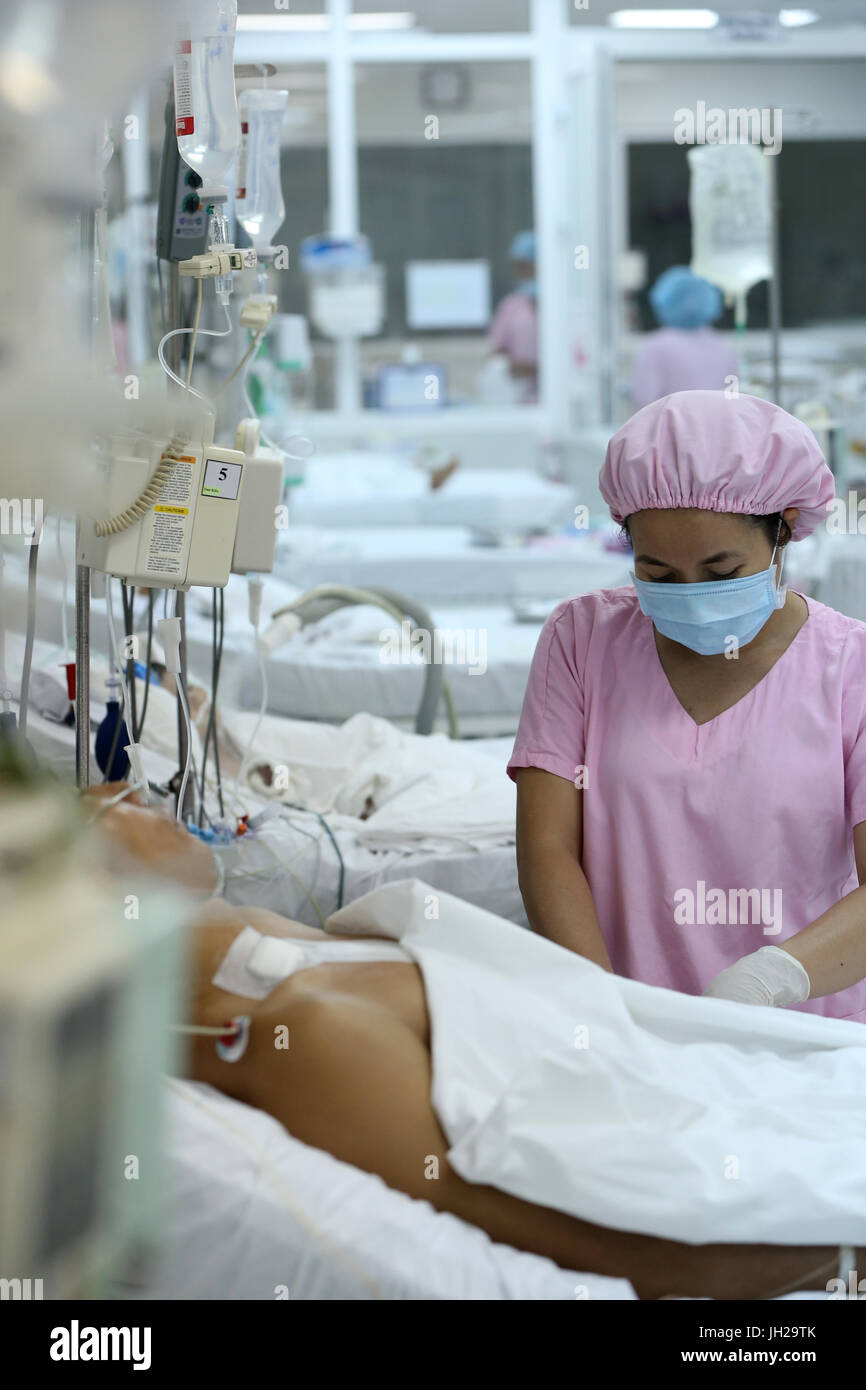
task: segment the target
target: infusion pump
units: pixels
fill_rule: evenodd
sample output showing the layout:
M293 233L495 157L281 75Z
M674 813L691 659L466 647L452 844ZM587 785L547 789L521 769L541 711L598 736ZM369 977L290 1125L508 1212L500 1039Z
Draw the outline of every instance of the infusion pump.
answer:
M77 562L141 587L187 589L193 586L225 587L231 572L269 571L273 568L276 540L276 519L282 487L282 462L279 454L259 447L259 421L247 418L239 424L233 449L196 439L175 448L175 460L150 506L127 527L118 522L107 535L98 536L94 523L82 520ZM144 494L162 459L166 440L115 435L104 463L104 518L119 518Z

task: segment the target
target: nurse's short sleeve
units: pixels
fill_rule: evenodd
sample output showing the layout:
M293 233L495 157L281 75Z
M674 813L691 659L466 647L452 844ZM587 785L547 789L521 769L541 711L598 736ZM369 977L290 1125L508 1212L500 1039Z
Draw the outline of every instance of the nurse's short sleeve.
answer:
M866 628L859 625L849 642L850 659L847 665L847 678L842 701L843 741L845 764L846 809L851 827L866 821Z
M536 767L574 782L577 768L584 763L584 696L575 609L581 600L570 600L558 606L550 616L542 629L531 666L514 748L507 770L511 778L521 768Z

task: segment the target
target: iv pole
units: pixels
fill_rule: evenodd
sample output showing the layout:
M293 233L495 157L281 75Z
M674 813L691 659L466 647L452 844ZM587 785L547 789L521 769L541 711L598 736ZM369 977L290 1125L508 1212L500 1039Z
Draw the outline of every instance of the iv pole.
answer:
M769 178L769 191L771 222L771 259L772 273L769 290L769 312L771 341L772 387L773 400L776 405L781 405L781 319L780 250L780 207L776 161L778 156L764 155L770 161Z
M87 565L76 564L75 579L75 747L76 783L79 791L90 787L90 570ZM81 257L86 285L91 285L95 247L95 211L87 207L81 214ZM76 523L76 553L79 553L81 522L79 518ZM92 340L92 318L89 313L85 329L88 339Z

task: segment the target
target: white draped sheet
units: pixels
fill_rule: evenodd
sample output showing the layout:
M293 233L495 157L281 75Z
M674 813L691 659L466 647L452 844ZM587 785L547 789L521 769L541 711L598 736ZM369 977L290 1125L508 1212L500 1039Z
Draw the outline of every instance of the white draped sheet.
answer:
M432 1027L433 1105L450 1143L449 1160L462 1177L605 1226L693 1243L866 1244L866 1027L811 1015L688 996L618 978L565 949L415 880L385 885L328 918L327 929L399 939L423 971Z

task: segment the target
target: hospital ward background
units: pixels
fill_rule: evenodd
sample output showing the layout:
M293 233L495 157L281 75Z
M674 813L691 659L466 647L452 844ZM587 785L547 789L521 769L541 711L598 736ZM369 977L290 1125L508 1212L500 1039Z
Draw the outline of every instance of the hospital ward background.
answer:
M731 1303L768 1304L776 1324L813 1322L818 1304L866 1296L866 912L858 895L866 861L866 205L866 2L624 5L610 0L0 0L0 1109L0 1301L66 1303L79 1322L51 1343L51 1361L149 1358L135 1331L163 1304L200 1301L552 1301L689 1305L710 1325ZM810 1346L753 1337L739 1359L809 1359ZM100 1339L97 1299L130 1335ZM717 558L742 542L741 573Z

